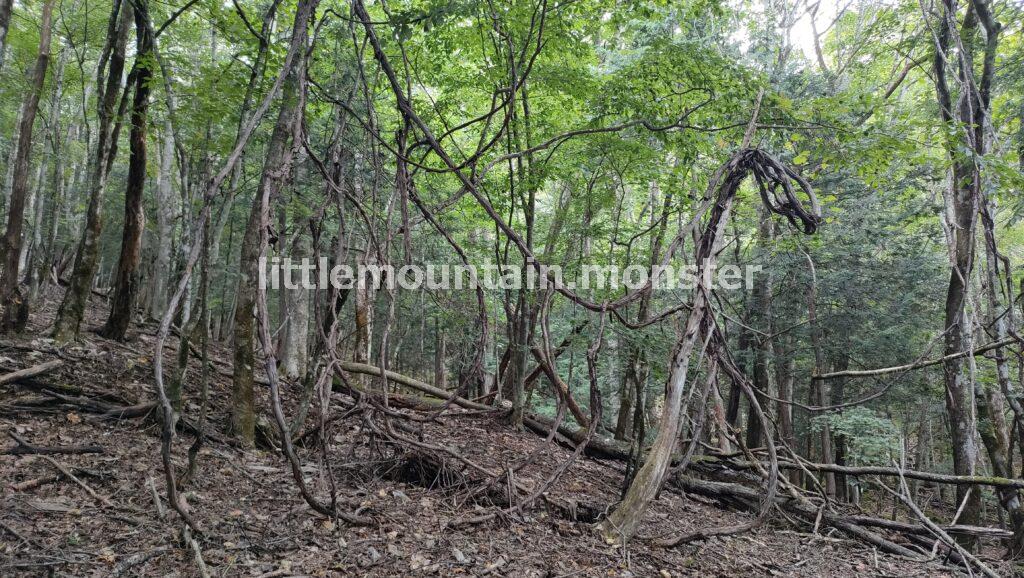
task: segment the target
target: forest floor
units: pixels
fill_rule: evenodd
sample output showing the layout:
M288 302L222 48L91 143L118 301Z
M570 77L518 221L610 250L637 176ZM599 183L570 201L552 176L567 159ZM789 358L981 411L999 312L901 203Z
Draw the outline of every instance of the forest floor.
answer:
M653 545L649 539L749 521L749 514L730 511L702 498L665 491L650 509L636 539L625 549L607 546L593 533L590 519L616 501L623 474L621 464L581 457L531 510L476 524L467 520L498 509L479 500L488 477L455 458L441 465L419 461L415 452L369 435L360 415L332 422L326 450L299 448L305 474L318 495L326 496L323 454L328 455L342 508L375 519L373 527L353 527L318 516L301 498L281 453L268 450L242 450L229 443L225 432L230 352L219 344L210 348L222 370L212 374L209 429L220 437L209 440L198 457L198 473L186 488L187 499L204 533L197 541L211 576L489 575L504 576L951 576L959 573L936 562L923 564L884 554L838 533L801 533L776 525L667 550ZM181 522L165 503L159 427L153 416L117 420L103 419L89 408L88 399L130 406L156 398L152 376L153 326L134 327L126 344L109 341L95 335L106 309L97 301L90 311L79 343L57 350L42 334L52 320L53 304L35 313L27 337L0 341L0 375L57 358L65 361L59 369L22 382L0 385L0 453L17 445L9 431L35 446L99 445L103 453L40 455L0 455L0 576L192 576L200 574L191 549L181 544ZM422 439L491 472L503 472L533 454L536 459L513 475L517 482L531 489L543 483L572 452L531 433L512 431L497 418L455 410L429 423L408 421ZM194 420L198 412L198 362L193 362L187 380L186 416ZM174 459L180 474L192 436L186 432L175 439ZM172 367L177 339L170 339L164 367ZM268 408L266 388L261 388L258 407ZM296 388L285 388L286 403L296 400ZM48 391L64 391L65 400L55 399ZM569 504L568 510L544 506L552 503ZM60 474L59 467L67 468L77 481ZM1008 567L991 562L999 571L1009 573ZM352 400L337 393L339 404Z

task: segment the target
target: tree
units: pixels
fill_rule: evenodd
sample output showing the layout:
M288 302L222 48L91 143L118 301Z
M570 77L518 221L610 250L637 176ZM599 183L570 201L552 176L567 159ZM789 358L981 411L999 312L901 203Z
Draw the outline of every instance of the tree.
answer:
M17 153L15 159L11 198L5 235L2 240L4 257L2 278L0 278L0 299L4 304L4 311L0 323L0 333L21 331L28 321L28 303L20 288L20 265L26 197L28 192L33 130L50 57L52 0L45 0L42 9L38 54L30 78L30 85L24 101L18 131ZM4 26L0 33L6 33L6 21L2 21Z
M88 205L85 223L75 256L74 266L67 290L61 303L54 323L53 336L57 342L67 342L77 337L93 282L99 254L100 235L102 228L102 203L108 174L115 148L115 107L121 92L121 85L125 62L125 52L133 11L127 0L115 0L109 20L106 43L101 54L96 75L98 118L94 148L89 159L87 190L88 194Z
M110 339L123 340L131 320L140 283L139 266L141 255L145 219L143 211L143 196L147 173L147 118L153 61L153 42L147 0L135 0L136 55L134 96L131 114L130 148L129 169L125 194L125 215L120 255L118 262L109 317L100 334Z
M252 204L241 247L240 275L237 287L233 339L234 358L233 362L231 427L235 435L248 444L253 444L255 431L255 413L253 385L255 324L255 313L257 284L265 273L259 269L264 264L257 262L260 251L261 226L267 219L261 199L266 198L271 202L276 201L281 190L289 181L295 145L293 139L297 130L301 108L304 104L304 95L299 94L299 75L304 74L302 66L297 61L288 72L282 91L278 115L268 145L259 184ZM291 44L301 46L305 45L307 23L296 16Z

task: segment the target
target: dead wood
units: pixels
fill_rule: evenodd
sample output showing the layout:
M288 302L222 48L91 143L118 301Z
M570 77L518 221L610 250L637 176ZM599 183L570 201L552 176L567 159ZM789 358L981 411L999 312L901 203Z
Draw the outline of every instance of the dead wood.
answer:
M854 523L849 517L828 513L782 496L777 496L774 502L785 511L797 517L810 527L814 527L820 514L822 523L840 530L849 535L877 547L882 551L919 561L923 561L921 554L898 544ZM682 475L676 475L669 482L668 487L716 499L749 511L757 512L761 509L762 494L756 490L737 484L702 480Z
M875 527L899 532L904 534L925 535L929 536L933 535L931 531L923 525L912 523L860 515L854 515L847 517L851 522L861 526ZM939 526L945 531L951 534L973 535L981 537L1002 538L1012 537L1012 531L996 528L979 526L957 525Z
M57 469L66 477L74 482L89 494L92 498L106 506L113 507L113 503L107 498L99 494L79 478L74 475L68 467L47 456L43 455L43 459L47 461Z
M903 470L902 475L907 478L937 483L957 485L962 484L1024 489L1024 479L1016 479L988 476L969 476L953 475L907 470ZM894 468L875 466L844 466L832 464L819 464L802 461L798 464L793 462L780 460L779 467L783 469L794 470L806 469L812 471L841 473L854 476L876 475L898 477L902 474ZM705 464L744 470L753 469L758 465L753 462L726 459L713 455L705 455L694 459Z
M13 431L9 431L8 435L16 442L15 446L1 452L6 455L12 455L45 454L49 455L56 454L77 454L100 453L104 453L104 448L100 446L96 445L64 446L36 446L26 441Z
M976 356L1017 342L1016 338L1011 337L986 344L976 348L972 351L959 352L930 360L923 360L908 364L869 370L847 370L828 373L812 376L813 379L824 380L846 377L869 377L910 371L940 364L950 360L954 360L971 355Z
M384 374L389 381L429 395L440 400L451 400L451 404L468 409L484 411L503 411L502 409L469 400L421 381L392 371L388 371ZM628 459L630 449L627 444L601 436L595 435L589 440L584 453L589 456L597 458L624 460ZM586 440L586 430L562 423L558 425L557 432L563 437L562 442L571 441L574 447ZM541 416L524 416L524 426L539 434L546 436L556 422ZM340 367L343 371L375 376L381 376L380 368L372 365L352 362L341 362ZM436 405L427 400L405 400L411 405ZM396 397L392 393L389 398Z
M57 359L52 360L36 365L0 376L0 385L16 382L52 371L63 365L64 361Z

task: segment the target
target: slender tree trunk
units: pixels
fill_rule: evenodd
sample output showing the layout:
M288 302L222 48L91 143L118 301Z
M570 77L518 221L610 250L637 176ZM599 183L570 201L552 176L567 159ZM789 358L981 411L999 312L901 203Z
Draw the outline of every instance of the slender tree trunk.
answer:
M0 284L0 303L4 304L3 316L0 320L0 333L21 331L28 322L28 303L19 286L20 280L19 262L21 254L22 233L34 123L50 57L52 0L46 0L43 6L38 54L32 73L29 90L22 107L23 111L18 134L18 150L15 162L11 201L8 213L7 229L3 239L4 268Z
M989 456L994 476L1013 477L1010 432L1004 417L1004 401L1009 404L1020 432L1022 413L1020 397L1010 376L1010 368L1003 348L997 348L994 352L998 390L988 383L982 385L983 395L978 397L978 429ZM987 305L988 326L994 329L996 340L1007 338L1008 319L1013 320L1012 306L1004 311L1001 298L1003 287L999 273L1000 261L995 240L994 223L995 207L993 202L986 207L987 216L983 218L984 228L985 265L984 270L986 278L983 283ZM999 503L1009 516L1014 535L1009 548L1014 558L1024 555L1024 508L1018 491L1011 488L1005 488L998 491Z
M87 189L89 199L85 224L76 254L73 272L56 317L53 334L55 341L64 343L77 337L91 289L98 262L100 236L102 228L102 203L109 164L115 152L111 127L120 93L125 61L125 52L132 15L132 9L127 0L115 2L112 12L104 54L108 55L109 59L102 58L97 74L99 120L97 129L95 150L91 156Z
M60 114L60 105L63 98L64 78L64 71L70 52L68 45L63 45L60 51L54 75L54 87L48 115L50 122L49 142L53 161L49 203L40 203L35 215L33 259L29 261L29 273L30 296L33 301L39 297L41 287L47 284L48 264L52 262L52 253L53 247L50 240L55 225L54 216L59 213L59 209L64 193L64 160L61 152L62 144Z
M615 439L630 439L642 445L644 434L647 425L636 421L644 419L646 401L645 391L650 371L645 346L626 339L626 356L621 394L622 400L616 422ZM650 225L656 228L651 239L648 262L649 270L660 263L662 246L667 228L668 213L671 208L673 196L670 192L664 196L661 213L654 211L661 193L657 180L649 183L649 201L651 212ZM639 299L637 323L646 322L649 318L652 291L647 291Z
M834 450L834 464L842 466L847 464L847 441L845 435L836 434L831 437ZM846 377L841 377L832 381L830 393L830 403L835 406L845 402L845 395ZM841 501L848 501L848 489L846 473L835 473L836 498ZM836 371L846 371L849 366L849 357L846 353L850 349L847 341L834 366Z
M49 159L44 155L37 168L33 186L26 206L31 208L31 226L25 234L25 240L22 244L19 266L20 270L25 272L25 282L30 284L34 268L31 264L35 258L36 248L39 243L42 215L45 207L44 183Z
M710 288L706 286L702 275L694 294L682 337L676 347L671 363L664 404L657 437L653 443L642 466L637 472L624 498L615 511L599 527L606 541L610 543L624 543L633 536L647 507L658 491L678 441L683 395L686 387L691 357L701 334L707 312L706 295L710 293ZM706 267L713 272L723 236L714 216L710 222L716 227L707 231L704 235L712 235L708 252L698 252L697 258L702 270ZM731 208L733 196L731 195L714 207L726 217Z
M310 290L300 284L298 289L281 289L288 297L288 314L286 323L284 355L282 361L285 376L292 380L299 380L305 377L307 369L308 355L309 312ZM290 254L294 262L310 257L309 242L306 236L300 233L296 237Z
M260 182L254 198L241 248L240 275L236 293L234 336L234 355L231 408L231 425L233 433L246 444L253 444L255 429L255 411L253 386L255 321L254 312L257 287L260 275L258 259L259 253L260 226L263 221L261 201L265 194L274 202L285 184L290 172L293 149L289 144L298 116L299 103L297 69L293 68L289 73L283 88L281 107L268 145ZM305 34L306 23L296 22L293 34ZM293 38L292 42L302 40Z
M966 308L974 260L975 233L980 199L980 171L973 157L962 152L964 148L981 156L985 153L983 136L988 104L985 96L975 90L973 49L971 41L979 19L971 17L964 23L963 42L953 42L958 9L955 0L943 0L936 36L936 48L933 63L933 74L941 120L953 136L947 144L947 150L952 162L952 176L947 194L947 208L953 221L949 223L952 264L945 305L944 341L946 360L943 365L946 407L952 446L954 473L961 475L973 475L978 454L975 438L974 380L965 367L966 360L962 357L949 357L971 348L971 327ZM964 508L958 523L973 525L980 523L981 492L961 484L956 490L956 506ZM989 59L988 48L993 48L998 34L998 26L993 30L986 24L989 35L981 87L986 92L994 73L994 50ZM955 110L947 81L947 56L958 55L956 68L961 88ZM972 0L975 15L979 15L987 22L992 18L983 0ZM976 538L967 536L960 539L965 547L973 548L977 542ZM956 45L956 52L949 49Z
M729 425L726 419L726 413L725 404L720 391L720 379L711 390L712 410L712 415L714 422L714 435L719 451L726 454L730 453L734 450L729 438Z
M0 0L0 71L2 71L8 46L7 39L13 7L13 0Z
M728 403L726 411L726 419L731 428L739 432L740 417L742 400L743 396L740 386L735 380L730 380ZM739 358L737 362L737 367L745 374L746 364L744 359L751 348L751 343L752 339L750 331L745 327L740 327L737 343L737 354Z
M110 314L100 334L110 339L124 340L130 323L140 282L139 267L145 221L143 210L143 196L146 179L147 145L146 140L150 85L152 74L150 59L153 53L153 39L150 34L148 6L147 0L136 0L134 4L137 41L137 49L134 97L131 115L130 148L129 166L124 207L125 214L121 250L116 270Z
M785 401L793 401L793 388L795 381L795 358L792 351L787 348L781 355L782 359L778 360L775 365L778 391L778 398L783 401L777 402L778 427L781 440L792 450L796 451L796 439L793 418L793 406ZM800 470L792 470L788 472L789 480L794 484L798 483L800 476Z
M173 189L174 138L169 118L164 119L160 152L158 156L158 180L155 193L157 239L156 256L151 285L150 316L155 319L161 318L165 310L168 297L168 282L172 273L173 222L175 213ZM211 250L212 255L216 259L216 253Z
M624 497L614 512L599 525L598 529L607 543L625 544L634 535L644 513L659 490L677 445L681 422L682 403L692 354L701 336L706 333L710 305L707 298L711 293L709 278L716 270L718 256L722 249L725 225L728 221L739 182L732 181L717 191L721 176L734 168L731 161L712 177L708 194L717 194L717 199L711 210L708 222L697 244L695 255L698 280L690 302L690 310L681 336L674 349L665 390L665 399L657 435L642 466L637 472ZM747 147L753 137L763 92L758 95L753 114L741 147ZM735 175L729 174L726 178L735 179Z
M769 356L772 345L768 336L756 335L751 339L754 353L753 366L753 381L759 404L764 408L770 407L766 395L770 387L769 370ZM770 333L772 280L770 274L762 273L755 278L752 294L752 310L748 318L753 327ZM773 224L768 209L760 206L758 213L759 219L757 241L760 254L767 260L770 252L770 245L774 236ZM762 428L755 416L754 411L749 409L746 433L746 445L750 448L760 447L762 443Z

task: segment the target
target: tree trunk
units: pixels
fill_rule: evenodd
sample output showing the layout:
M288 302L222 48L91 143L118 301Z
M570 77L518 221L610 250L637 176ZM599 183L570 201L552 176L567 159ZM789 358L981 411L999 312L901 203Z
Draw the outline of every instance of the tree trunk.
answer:
M778 427L781 440L794 451L796 450L796 439L793 418L793 405L784 402L793 400L793 388L795 381L795 359L792 351L787 348L785 351L780 351L782 359L778 360L775 365L778 391L778 398L783 401L777 402ZM798 484L800 477L800 473L797 469L788 473L790 483Z
M42 218L46 203L45 201L44 188L45 177L49 160L48 156L43 156L37 168L31 195L26 205L31 207L32 224L25 236L25 240L22 244L21 256L19 262L19 269L25 272L25 282L30 285L29 290L30 296L32 287L35 267L32 266L37 257L38 247L41 243L41 234Z
M752 294L752 310L748 318L752 327L770 333L772 283L770 274L762 273L755 278ZM754 353L753 366L753 381L759 404L764 408L769 408L768 400L764 395L768 393L770 387L768 359L772 345L767 335L753 335L752 343ZM774 234L772 222L767 208L761 207L758 212L759 218L757 241L759 250L763 258L767 259ZM752 408L748 410L746 436L746 444L750 449L762 446L762 430Z
M292 380L299 380L305 377L307 369L308 355L309 312L310 290L300 285L298 289L281 289L288 297L288 306L287 327L285 331L285 351L282 361L285 376ZM296 236L291 252L291 257L295 262L309 257L309 242L306 236L300 233Z
M440 326L440 324L435 318L435 349L434 372L434 385L442 389L446 389L447 385L447 375L446 366L447 348L446 337L443 330Z
M817 376L823 374L825 367L825 361L822 343L822 330L817 319L817 283L815 263L809 254L805 253L811 275L807 296L808 320L809 329L811 334L814 357L814 369L812 375ZM831 437L827 423L822 423L816 435L808 435L808 458L814 461L812 456L816 454L820 463L831 464L833 459L831 444ZM827 397L823 380L812 377L809 390L810 406L825 406L829 404ZM826 493L830 496L835 496L835 478L833 473L828 472L824 474ZM814 447L814 438L817 438L817 448Z
M64 343L77 337L91 289L98 262L100 236L102 228L102 204L109 163L116 152L111 129L120 90L125 61L125 52L132 15L132 9L128 2L122 1L114 5L109 23L107 44L104 48L104 54L109 56L109 61L105 63L103 57L97 71L98 107L98 123L95 149L90 158L89 178L87 187L89 199L85 224L76 254L73 271L54 323L53 337L57 343Z
M7 39L13 7L13 0L0 0L0 71L2 71L8 46Z
M158 181L155 191L157 248L151 286L150 315L153 319L160 319L164 313L168 297L168 281L172 274L171 267L173 235L173 223L175 211L174 203L172 170L174 161L174 137L169 118L165 118L163 125L160 153L157 157L158 161ZM216 260L216 252L211 249L212 258Z
M844 435L838 434L832 437L834 452L834 464L845 467L847 460L847 441ZM845 395L846 377L839 377L831 382L830 403L835 406L844 403ZM848 490L846 473L835 473L836 498L841 501L848 501ZM845 352L849 351L849 343L847 342L834 366L836 371L846 371L849 366L849 357Z
M147 0L137 0L134 4L137 44L136 70L134 96L131 115L130 154L124 208L124 224L120 254L116 270L110 314L100 334L109 339L124 340L131 320L140 283L139 267L145 221L143 210L143 196L146 179L147 146L146 139L150 86L153 39L150 34L149 16Z
M59 112L64 90L64 69L71 50L65 44L60 51L54 75L54 88L49 110L50 127L49 140L53 161L49 203L41 203L35 215L33 259L29 260L30 297L33 301L38 298L42 287L47 283L48 265L52 260L53 247L50 241L55 226L54 217L59 211L64 193L64 161L62 153L61 125Z
M990 86L994 69L994 49L999 27L991 27L991 14L983 0L972 0L974 11L985 23L988 34L982 80L977 85L974 80L974 59L971 39L977 28L979 18L967 18L963 28L964 41L955 43L956 51L951 50L957 11L956 0L943 0L936 38L937 46L933 61L933 74L941 119L948 128L947 153L952 161L952 176L946 196L947 208L953 221L949 223L949 241L952 264L945 305L944 352L947 357L943 365L946 407L952 447L954 472L959 475L973 475L978 454L975 438L973 379L966 370L964 357L948 357L971 348L971 325L966 310L969 288L974 263L975 227L979 209L981 172L972 155L963 153L963 148L982 157L985 153L984 133L988 104L985 94ZM980 520L981 493L961 484L956 490L956 507L964 507L958 523L976 525ZM958 60L956 69L961 89L955 110L947 81L947 57L956 53ZM972 549L977 541L972 537L964 537L961 544ZM974 86L980 86L982 92L975 91Z
M699 339L708 329L706 325L709 305L706 297L711 294L710 279L714 274L724 238L724 231L739 184L737 175L733 175L735 156L712 177L709 194L717 194L717 201L711 209L709 218L695 252L697 282L690 303L690 309L681 337L674 349L657 436L648 452L642 467L638 470L623 499L615 510L598 527L605 541L612 544L624 544L634 535L644 513L659 490L677 444L681 422L682 402L692 354ZM744 148L750 144L756 120L752 120L743 141ZM730 172L725 178L730 180L716 191L722 174ZM757 119L762 93L758 97L753 117Z
M255 413L253 385L255 320L254 313L257 287L261 274L258 264L262 198L266 193L273 203L289 176L293 150L289 144L298 116L300 98L297 92L297 73L294 67L289 73L283 88L281 107L268 145L260 182L254 198L241 248L240 275L237 287L233 338L234 355L231 404L231 427L233 432L243 443L251 445L254 441L255 425ZM305 23L296 22L294 34L304 34Z
M32 73L29 90L22 107L23 111L18 134L18 147L12 184L12 192L6 232L3 238L4 268L0 284L0 300L4 305L3 317L0 321L0 333L21 331L28 322L28 303L19 286L20 280L19 262L21 254L22 232L28 180L33 128L50 56L52 0L46 0L43 6L38 54Z

